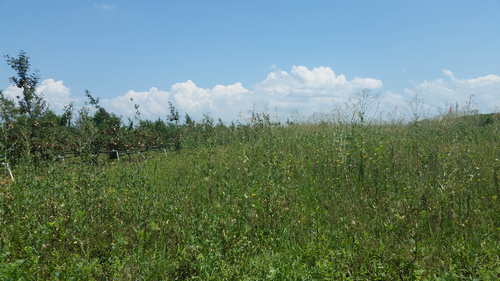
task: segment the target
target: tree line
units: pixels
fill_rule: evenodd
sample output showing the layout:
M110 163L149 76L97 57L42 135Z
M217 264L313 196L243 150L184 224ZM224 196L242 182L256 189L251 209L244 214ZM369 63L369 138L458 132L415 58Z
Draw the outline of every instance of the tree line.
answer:
M0 89L0 120L1 124L0 143L0 157L3 162L8 162L12 164L38 162L56 158L57 156L71 154L89 162L96 162L100 153L113 150L128 152L144 151L153 148L163 148L175 151L187 146L195 146L204 143L213 144L217 142L224 142L222 135L237 134L242 140L249 139L251 126L237 126L233 123L229 126L224 125L220 119L216 122L209 114L205 114L201 122L196 122L186 113L183 120L175 107L169 102L169 113L164 121L160 118L154 121L140 119L139 105L135 104L136 113L134 117L126 120L101 106L98 98L92 96L89 90L85 90L86 103L80 108L76 110L73 102L65 106L62 114L56 114L49 106L42 93L37 92L37 87L41 77L38 70L31 72L31 66L27 55L22 49L17 57L5 56L7 64L15 71L16 75L9 78L10 82L22 90L22 94L13 99L7 96Z

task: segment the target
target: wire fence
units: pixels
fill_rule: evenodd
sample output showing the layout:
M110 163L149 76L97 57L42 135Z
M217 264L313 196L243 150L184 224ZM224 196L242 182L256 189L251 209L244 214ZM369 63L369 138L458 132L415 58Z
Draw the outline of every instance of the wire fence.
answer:
M120 162L120 154L129 156L128 157L131 161L131 155L136 154L131 152L128 150L112 150L108 151L99 151L98 154L106 154L111 156L115 155L118 162ZM166 158L169 158L165 147L153 147L146 150L140 150L136 152L141 155L143 160L146 160L145 152L163 151ZM74 152L67 152L56 156L54 160L61 160L66 167L65 159L77 158L81 156ZM13 182L15 181L12 171L8 162L3 162L2 164L8 171Z

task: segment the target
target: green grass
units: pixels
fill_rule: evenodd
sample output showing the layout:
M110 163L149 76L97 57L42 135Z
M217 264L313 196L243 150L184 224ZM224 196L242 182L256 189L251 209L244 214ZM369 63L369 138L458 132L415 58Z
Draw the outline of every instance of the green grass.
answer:
M187 147L166 157L160 150L148 160L93 166L75 161L66 167L56 162L45 167L17 166L14 172L16 183L0 186L0 280L56 279L69 280L183 280L187 279L216 280L474 280L497 280L500 276L499 122L484 123L477 118L443 118L439 120L406 125L391 124L377 125L302 124L283 127L256 127L250 140L226 129L191 148Z

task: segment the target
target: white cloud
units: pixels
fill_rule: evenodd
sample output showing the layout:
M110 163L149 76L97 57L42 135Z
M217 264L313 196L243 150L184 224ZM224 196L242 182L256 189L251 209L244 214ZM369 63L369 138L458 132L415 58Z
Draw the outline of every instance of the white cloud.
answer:
M430 82L426 81L425 81L416 86L415 89L417 91L422 92L440 99L447 98L453 98L455 91L449 88L448 89L448 84L443 81L443 79L438 79Z
M213 110L214 108L213 102L210 94L210 90L197 87L190 79L186 83L176 83L171 87L171 91L178 105L182 108L189 111L197 111L209 109Z
M336 75L330 67L318 67L310 70L303 66L293 66L290 73L281 70L277 70L270 73L265 80L255 85L255 90L251 92L252 96L252 101L258 104L267 104L272 108L276 107L286 113L290 113L292 109L300 110L307 114L323 109L328 111L334 101L340 103L346 102L349 98L349 94L366 88L373 89L381 88L383 85L380 80L369 78L361 78L357 77L348 81L344 75Z
M417 94L423 98L427 104L437 107L445 108L446 105L467 100L470 95L474 95L474 99L478 104L481 110L485 111L490 111L492 106L496 104L500 104L500 76L495 75L491 75L470 79L462 79L458 78L449 70L443 70L444 75L448 78L447 80L441 79L420 82L410 81L414 83L414 87L410 89L406 88L403 90L409 95L413 95Z
M238 101L243 99L244 95L245 94L249 93L249 90L245 89L240 82L239 82L232 85L227 86L219 85L215 86L212 90L211 92L212 92L215 98L224 100L228 105L231 105Z
M153 87L147 92L128 91L124 96L102 101L102 105L119 115L132 116L135 111L130 98L132 97L135 103L139 104L141 113L144 118L164 118L168 113L168 101L171 101L181 114L186 112L196 119L201 119L203 113L211 112L213 116L227 121L235 120L239 112L251 109L254 103L261 106L267 104L272 108L276 107L285 112L289 112L293 109L298 109L310 113L322 109L328 111L333 99L339 102L347 101L348 93L367 88L375 89L382 87L382 81L374 79L357 77L348 81L344 75L336 75L330 67L318 67L310 70L303 66L295 66L291 69L290 73L276 69L276 66L272 66L273 72L269 73L266 79L254 86L252 91L243 87L241 83L237 83L230 85L217 85L211 89L200 88L191 80L171 86L170 91L161 91Z
M49 104L51 110L53 110L57 113L62 113L64 106L69 104L73 99L70 98L71 93L69 88L63 85L63 81L54 81L54 79L47 79L42 81L40 85L37 88L37 93L43 95L45 99ZM22 94L23 90L14 86L9 86L3 93L7 96L17 101L17 96L22 98Z
M472 79L459 79L455 77L453 73L449 70L443 70L443 72L446 76L450 78L452 82L456 84L461 86L465 86L472 89L476 88L481 89L493 87L498 87L499 84L500 86L500 76L493 75L489 75Z
M249 90L245 89L239 82L232 85L225 86L221 85L217 85L211 90L197 87L192 81L188 80L186 83L177 83L171 87L171 91L177 104L184 109L191 111L215 111L216 113L227 110L227 106L230 106L243 99L245 94L249 94Z
M272 95L289 96L295 96L305 98L310 97L327 96L334 97L355 90L366 88L374 89L382 87L383 83L379 80L368 78L362 78L356 77L349 82L344 75L336 75L330 67L318 67L310 70L303 66L293 66L289 75L286 71L278 70L270 73L266 79L256 85L256 92L265 92Z
M294 109L309 115L322 110L328 112L336 102L342 105L349 100L349 94L368 88L374 93L384 85L381 80L356 77L350 80L343 75L338 75L329 67L320 67L309 69L303 66L294 66L289 73L274 67L264 80L247 89L240 83L229 85L217 85L210 89L198 87L192 80L172 85L169 90L161 90L153 87L146 91L138 92L131 90L120 96L110 99L103 99L100 104L109 111L125 117L132 117L135 113L134 103L140 105L141 118L153 120L159 117L165 119L169 113L168 102L172 103L183 116L186 112L196 120L200 120L203 113L211 113L213 117L228 121L236 119L240 111L246 112L252 108L254 103L262 108L266 103L272 111L275 107L287 117ZM426 105L443 108L447 104L464 101L473 93L481 111L490 111L495 104L500 106L500 76L490 75L469 79L457 78L450 70L443 70L444 77L433 80L416 81L410 80L411 86L403 89L401 93L385 89L379 100L380 104L379 112L391 112L396 106L401 107L416 94L425 100ZM55 112L62 113L63 107L72 101L70 89L61 82L46 78L37 89L42 93ZM22 90L10 85L3 93L7 96L14 98L22 95Z
M13 99L16 100L16 97L22 97L22 93L23 91L22 89L12 85L8 87L7 88L7 89L3 91L3 93L4 95Z
M406 105L406 99L400 94L395 93L390 90L387 90L380 98L380 110L386 112L390 111L394 109L394 107L400 107Z
M57 112L61 112L66 104L67 106L71 101L70 97L71 93L69 88L63 85L63 81L58 81L56 82L52 79L45 79L37 89L38 92L42 93L44 97L48 102L50 104L50 108Z
M212 112L217 118L219 115L237 114L233 106L236 102L241 101L248 90L242 87L241 83L236 83L228 86L218 85L211 89L205 89L197 87L190 79L187 82L174 84L169 91L161 91L154 87L146 92L141 92L129 91L123 96L111 99L106 99L101 101L101 105L109 111L123 116L130 117L135 114L134 104L138 104L141 117L148 119L154 119L158 117L164 119L169 113L169 107L168 103L170 100L183 116L185 112L201 119L202 113ZM133 102L129 99L132 98Z
M132 90L128 91L125 95L110 99L104 99L99 102L107 111L112 112L118 115L122 115L130 117L135 114L135 109L134 104L139 104L139 110L145 119L154 119L158 117L165 117L167 113L170 94L169 92L159 90L153 86L146 92L136 92ZM130 101L132 97L133 101Z
M116 5L111 5L107 3L102 3L104 4L94 4L94 7L104 10L110 10L116 8Z

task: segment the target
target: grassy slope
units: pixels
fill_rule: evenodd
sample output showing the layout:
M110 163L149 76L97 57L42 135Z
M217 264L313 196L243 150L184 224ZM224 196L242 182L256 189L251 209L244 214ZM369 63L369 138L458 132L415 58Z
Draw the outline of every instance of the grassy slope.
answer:
M496 279L500 277L500 207L498 122L484 125L474 118L452 119L408 125L361 126L305 125L260 129L252 141L226 141L224 146L207 144L164 157L161 153L146 162L93 167L85 166L62 168L60 164L41 170L20 167L15 171L16 183L0 188L0 277L47 279L51 277L85 279L184 279L188 278L215 279L363 279L464 278Z

